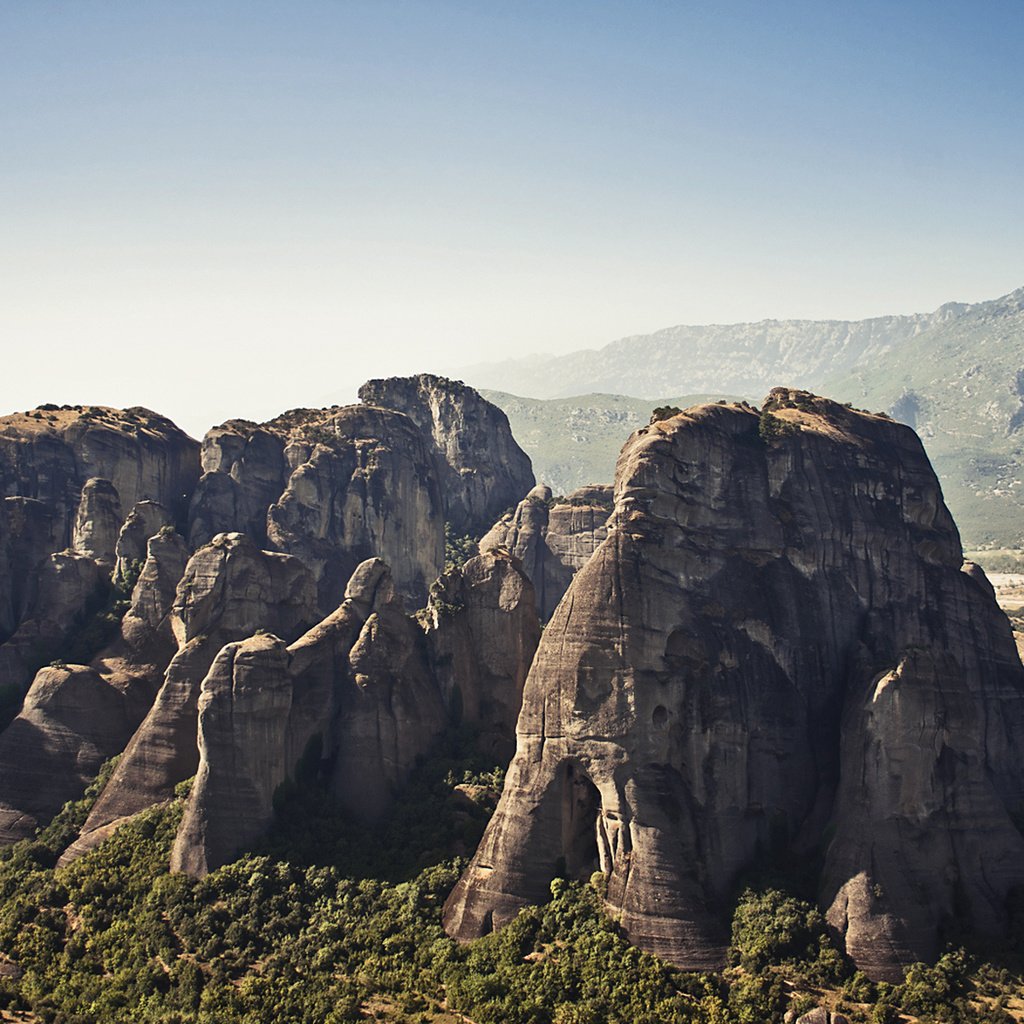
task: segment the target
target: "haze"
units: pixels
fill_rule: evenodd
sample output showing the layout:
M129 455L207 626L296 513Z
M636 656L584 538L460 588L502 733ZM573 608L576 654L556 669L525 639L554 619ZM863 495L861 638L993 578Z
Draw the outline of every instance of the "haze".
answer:
M1018 0L951 3L427 3L59 3L7 0L0 7L0 332L4 353L0 413L48 402L150 406L196 434L229 416L264 417L293 406L349 399L365 377L451 367L532 352L564 352L675 324L805 317L852 318L932 309L945 301L989 299L1024 284L1024 138L1019 130L1024 9Z

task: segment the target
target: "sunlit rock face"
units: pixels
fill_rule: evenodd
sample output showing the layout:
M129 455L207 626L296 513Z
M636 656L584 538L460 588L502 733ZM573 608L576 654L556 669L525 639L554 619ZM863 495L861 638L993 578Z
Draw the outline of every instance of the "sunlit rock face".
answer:
M526 904L542 902L554 874L607 873L607 905L636 943L685 968L711 968L723 962L730 895L739 873L771 856L819 864L819 896L831 924L861 968L875 977L892 976L904 963L936 955L949 921L998 936L1006 926L1006 896L1024 881L1024 676L1007 620L976 571L963 572L960 541L919 440L909 428L800 392L775 389L760 415L747 405L704 405L636 432L620 453L610 533L574 579L546 628L525 687L518 742L500 803L475 857L446 904L445 925L464 940L503 926Z
M397 410L409 416L424 433L436 459L447 521L455 535L481 536L507 508L515 505L535 484L530 459L514 440L506 414L463 383L427 374L412 377L370 380L359 389L359 398L366 404Z
M550 618L574 576L586 563L608 533L608 520L612 506L612 486L590 485L572 492L563 498L556 500L547 486L539 485L531 490L515 509L503 515L480 541L480 550L505 549L519 559L534 585L538 610L544 622Z

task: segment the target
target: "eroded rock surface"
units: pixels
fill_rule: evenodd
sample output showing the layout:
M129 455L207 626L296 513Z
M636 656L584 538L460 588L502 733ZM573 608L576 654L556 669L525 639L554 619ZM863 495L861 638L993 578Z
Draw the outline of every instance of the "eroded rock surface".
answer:
M432 665L449 702L458 708L459 718L480 728L480 744L499 761L506 765L515 751L515 728L522 702L523 688L541 633L533 587L519 562L506 551L490 551L468 560L463 569L444 574L431 590L427 611Z
M174 785L194 774L199 761L196 746L197 706L201 683L222 646L263 629L287 638L296 636L317 617L315 583L310 573L295 557L263 551L242 534L222 534L194 554L176 588L174 601L166 620L179 647L168 666L157 697L128 744L116 770L91 811L81 835L65 855L65 862L93 848L124 820L151 805L172 796ZM149 622L156 620L160 610L152 606L144 612ZM159 578L159 566L153 566L153 574ZM153 580L155 593L160 578Z
M553 499L550 488L540 484L529 492L513 511L503 516L480 541L480 550L506 549L518 558L535 587L538 609L545 622L550 618L573 578L607 535L607 523L612 507L612 487L605 485L591 485L577 490L557 502Z
M178 520L183 517L198 476L198 444L166 418L143 408L120 410L97 406L45 406L32 411L0 417L0 490L4 495L28 497L48 503L63 525L63 535L57 547L69 547L83 485L93 477L110 482L123 509L130 509L138 502L147 499L162 502Z
M429 439L437 458L446 518L457 535L480 536L504 510L514 505L533 487L534 477L530 459L514 440L506 414L462 382L426 374L411 377L370 380L359 389L359 398L366 404L397 410L409 416Z
M428 586L444 565L443 510L435 462L421 431L403 414L383 409L351 406L320 410L293 410L262 426L234 420L209 432L203 444L204 475L197 488L190 514L192 543L202 543L222 531L243 531L271 549L293 554L306 564L317 578L319 607L322 615L337 607L351 572L364 559L380 555L393 566L397 588L415 605L424 604Z
M227 861L261 835L272 819L275 790L289 778L294 778L301 759L306 773L323 774L340 806L366 821L382 815L419 757L430 750L450 718L442 690L430 674L423 632L403 609L388 568L377 558L357 567L340 608L288 647L275 636L257 636L222 648L203 682L199 705L199 767L172 856L172 867L199 876Z
M177 644L167 621L178 581L184 572L187 554L183 540L172 530L167 529L150 540L148 557L133 592L131 606L122 620L119 637L88 666L60 664L41 669L35 677L19 713L0 737L0 844L32 836L37 826L44 825L66 801L77 798L105 760L121 752L150 707Z
M515 755L500 803L475 857L445 906L448 932L466 939L502 926L527 904L541 902L557 871L584 878L597 868L608 874L608 905L634 942L684 967L713 968L723 960L730 893L739 873L768 855L799 859L826 850L819 891L828 919L860 967L874 977L892 976L902 964L937 954L948 921L996 936L1006 927L1006 894L1024 882L1024 749L1024 675L1008 624L987 587L963 571L959 539L918 438L906 427L804 393L775 390L761 415L742 405L702 405L636 432L624 448L617 467L615 510L609 535L574 580L545 630L526 684Z

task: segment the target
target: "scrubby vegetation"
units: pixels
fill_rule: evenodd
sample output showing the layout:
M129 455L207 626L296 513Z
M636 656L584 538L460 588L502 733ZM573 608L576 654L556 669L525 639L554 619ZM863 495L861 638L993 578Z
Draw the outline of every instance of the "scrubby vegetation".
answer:
M37 837L0 854L0 1009L30 1011L41 1021L242 1024L333 1024L363 1020L492 1024L766 1024L819 1004L841 1009L853 1022L899 1021L901 1011L938 1024L1007 1022L1021 992L1020 962L987 967L956 950L932 968L914 967L902 986L875 985L854 971L832 944L817 909L772 885L745 891L737 902L728 970L718 975L680 973L630 945L602 909L603 875L585 883L555 879L548 905L527 909L503 931L464 947L449 940L439 924L442 904L482 832L503 776L462 753L470 745L456 735L433 761L422 766L388 822L369 830L338 815L324 792L308 781L288 792L277 827L264 846L198 882L165 870L181 808L180 799L144 812L91 854L68 866L55 869L57 856L81 824L102 780Z

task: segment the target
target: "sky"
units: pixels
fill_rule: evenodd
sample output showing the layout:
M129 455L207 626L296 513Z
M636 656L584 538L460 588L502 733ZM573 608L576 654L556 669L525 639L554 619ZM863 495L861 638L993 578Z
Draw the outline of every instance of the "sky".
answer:
M0 413L48 402L146 406L170 416L195 435L231 416L266 418L287 408L349 400L366 377L457 368L532 353L562 353L673 325L799 317L847 319L931 310L946 301L982 301L1024 286L1024 2L1020 0L577 2L570 0L289 1L1 0L0 10Z

